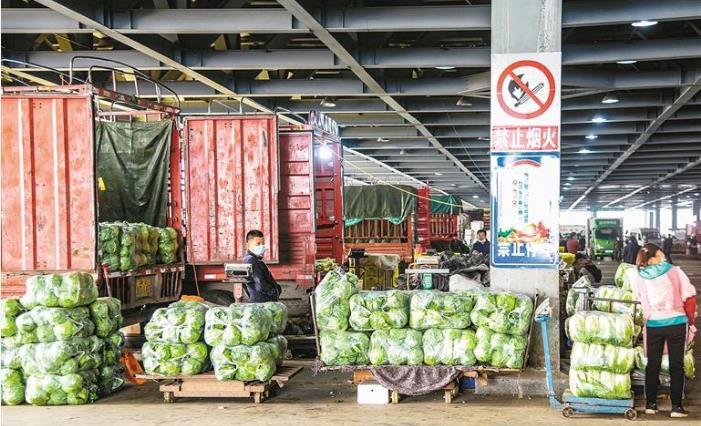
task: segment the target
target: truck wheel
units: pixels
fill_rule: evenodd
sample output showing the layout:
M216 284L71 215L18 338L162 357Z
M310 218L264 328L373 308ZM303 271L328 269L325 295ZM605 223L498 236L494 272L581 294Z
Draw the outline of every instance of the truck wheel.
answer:
M210 290L202 293L202 297L207 301L211 302L218 305L228 306L236 301L235 300L232 292L224 290Z

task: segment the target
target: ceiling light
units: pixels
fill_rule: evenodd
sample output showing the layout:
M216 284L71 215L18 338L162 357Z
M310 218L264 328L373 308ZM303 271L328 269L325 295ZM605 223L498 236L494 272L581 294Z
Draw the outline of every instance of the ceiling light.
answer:
M336 107L336 102L334 98L328 97L326 98L325 98L320 102L320 106L329 108L333 108Z
M444 175L440 172L434 172L434 175L437 176L441 176Z
M457 100L456 105L457 106L463 106L468 107L474 105L465 97L461 97Z
M625 65L631 64L634 64L638 62L637 60L620 60L615 62L618 64Z
M405 149L401 149L399 152L399 155L404 155L406 154L406 150Z
M483 141L489 141L490 139L490 137L481 136L477 138L478 140Z
M697 196L701 195L700 193L695 193L692 195Z
M598 136L593 134L592 134L585 136L585 139L590 140L594 140L598 138Z
M606 104L612 104L617 103L620 101L618 97L614 94L610 94L610 93L606 95L605 95L601 102L601 103Z
M564 185L566 186L570 186L573 184L569 182L565 182Z
M389 139L387 138L382 137L378 137L377 140L377 142L389 142Z
M451 186L453 187L457 187L457 184L456 183L452 183Z
M479 196L477 195L473 195L472 198L475 199L479 199Z
M594 123L603 123L608 121L606 118L598 116L594 116L591 121Z
M592 152L592 151L586 148L583 148L578 151L579 154L588 154Z
M659 21L645 20L641 20L639 21L633 22L630 24L634 27L646 27L653 26L659 23L657 22Z
M455 66L452 66L445 65L441 66L436 66L435 69L442 70L451 70L455 69Z
M331 148L325 143L320 146L319 151L319 155L321 159L327 160L331 158L333 154Z
M567 179L568 181L572 181L576 179L572 176L568 176Z

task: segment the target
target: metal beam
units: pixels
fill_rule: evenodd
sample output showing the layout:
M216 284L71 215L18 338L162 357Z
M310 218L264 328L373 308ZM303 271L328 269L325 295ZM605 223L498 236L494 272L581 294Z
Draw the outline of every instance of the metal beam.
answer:
M424 125L414 117L400 104L391 97L385 90L339 42L333 37L329 31L325 28L295 0L278 0L278 2L302 23L320 40L345 64L351 69L354 73L373 93L377 95L389 106L396 111L405 119L416 127L439 151L443 153L462 169L465 173L487 192L489 191L485 184L446 149L439 142Z
M260 104L250 99L241 97L229 88L206 76L185 66L163 54L129 37L124 35L65 5L61 2L52 0L37 0L37 2L57 12L66 17L77 21L89 28L100 31L103 34L115 40L141 52L195 79L211 88L224 94L235 97L238 101L264 112L273 112ZM300 124L296 120L281 116L281 119L296 124Z
M674 101L661 112L657 118L650 123L644 131L629 148L618 157L614 163L600 176L593 183L569 208L569 211L576 207L579 203L599 185L629 157L646 142L647 142L654 133L659 129L668 118L672 116L683 106L701 90L701 75L699 75L691 86L684 88Z
M685 193L693 191L698 189L699 187L695 185L681 191L655 199L645 202L636 206L632 207L634 209L638 209L647 205L648 205L674 197L681 195Z
M578 0L580 1L569 2L563 5L562 18L562 24L563 28L624 24L642 20L672 21L676 20L701 19L701 9L697 0L679 0L662 2L658 0L633 0L622 2L609 2L604 5L587 0Z

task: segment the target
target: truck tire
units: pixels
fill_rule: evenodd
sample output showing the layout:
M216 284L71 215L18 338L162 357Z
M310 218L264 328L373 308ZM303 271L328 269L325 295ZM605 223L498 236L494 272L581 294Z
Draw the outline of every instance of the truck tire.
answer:
M224 290L210 290L202 293L202 297L207 301L218 305L227 306L235 302L233 292L228 291Z

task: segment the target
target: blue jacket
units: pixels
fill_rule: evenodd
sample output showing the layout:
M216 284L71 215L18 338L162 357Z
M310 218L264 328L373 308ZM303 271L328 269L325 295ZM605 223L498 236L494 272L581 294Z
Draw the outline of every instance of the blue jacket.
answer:
M281 291L281 287L275 280L266 265L261 258L247 250L242 262L252 265L252 273L244 287L250 303L260 303L272 301L278 301Z
M484 255L489 255L490 253L490 244L488 240L486 240L483 242L477 241L473 244L472 251L477 251L483 254Z

